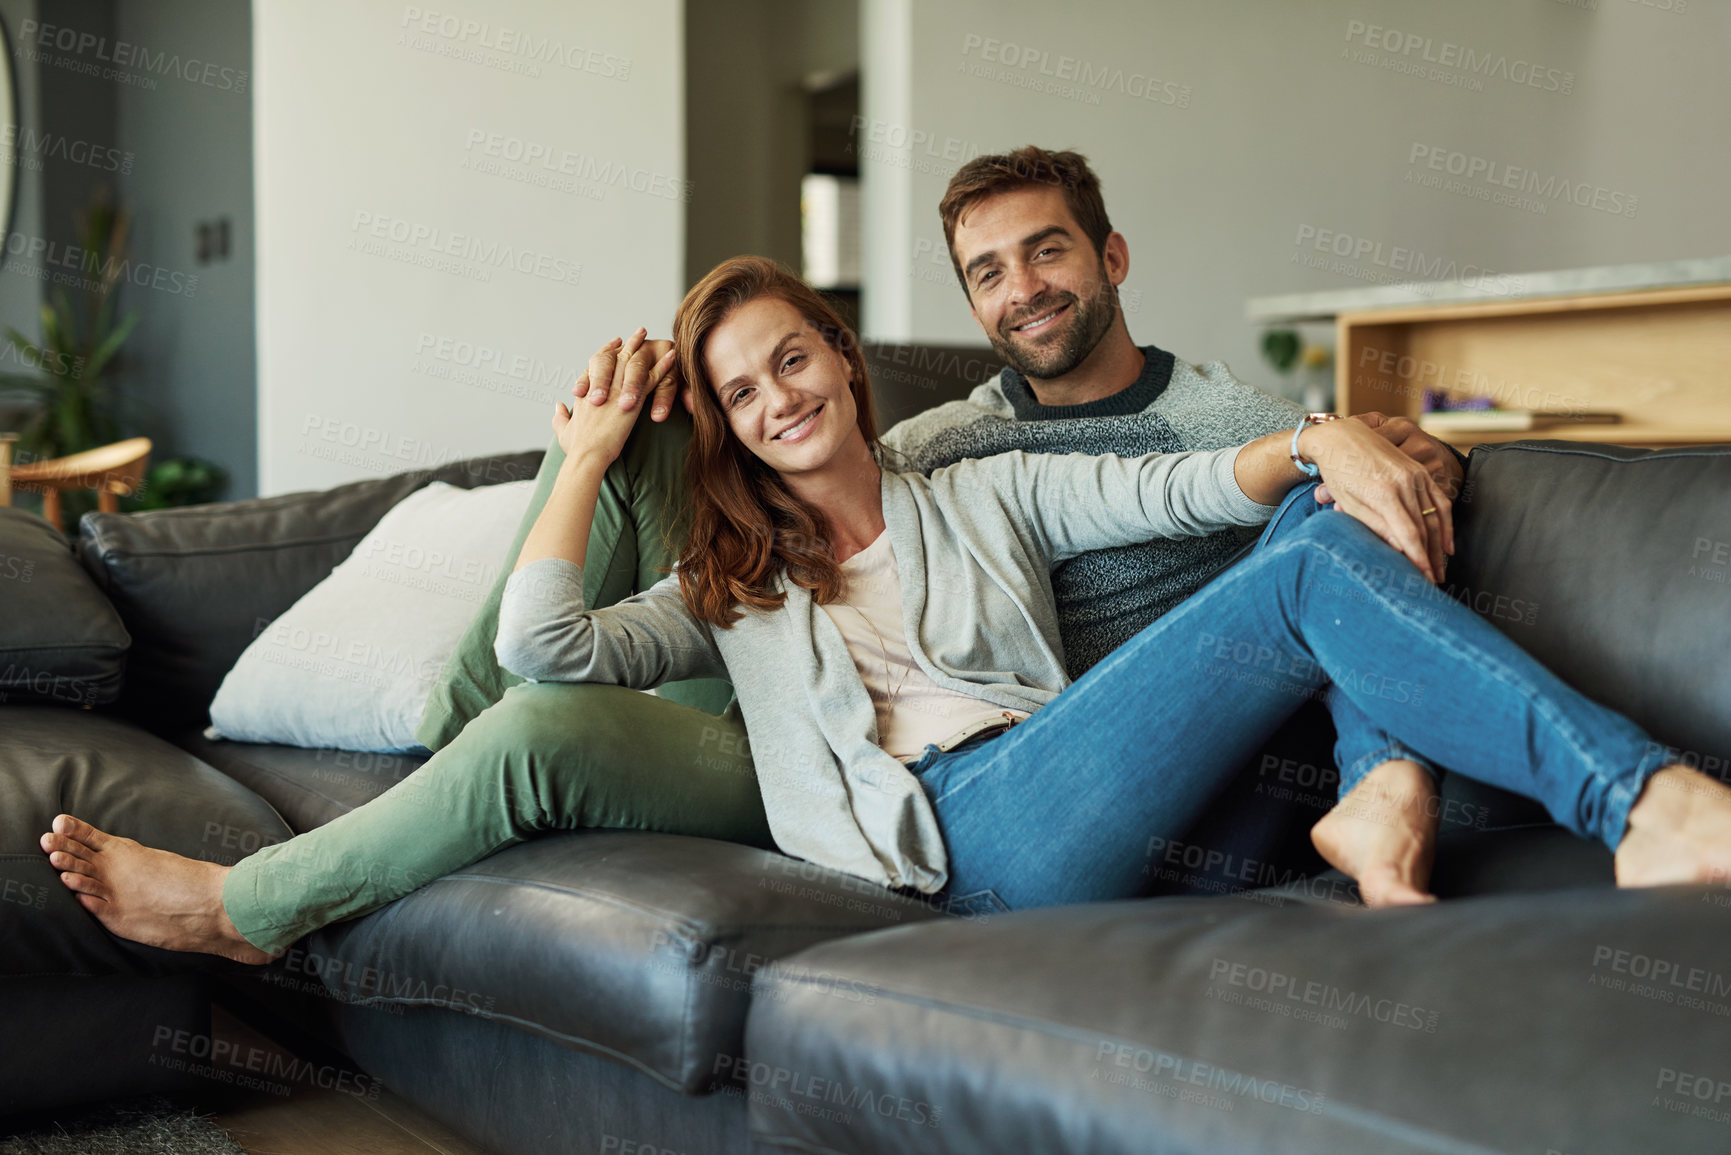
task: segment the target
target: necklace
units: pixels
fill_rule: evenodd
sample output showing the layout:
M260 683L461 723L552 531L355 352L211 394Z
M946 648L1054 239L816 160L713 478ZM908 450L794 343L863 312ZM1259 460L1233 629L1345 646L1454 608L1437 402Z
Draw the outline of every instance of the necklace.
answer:
M871 630L877 638L885 667L885 684L888 694L884 708L886 712L892 711L912 671L911 666L904 672L900 680L890 689L891 664L886 641L883 635L867 615L844 596L841 603L852 609ZM850 583L852 578L844 578Z
M877 637L885 666L885 684L888 689L891 675L891 664L886 643L882 634L864 613L844 598L844 604L854 611L872 630ZM905 671L902 677L888 693L884 709L889 712L893 709L911 673L910 669Z

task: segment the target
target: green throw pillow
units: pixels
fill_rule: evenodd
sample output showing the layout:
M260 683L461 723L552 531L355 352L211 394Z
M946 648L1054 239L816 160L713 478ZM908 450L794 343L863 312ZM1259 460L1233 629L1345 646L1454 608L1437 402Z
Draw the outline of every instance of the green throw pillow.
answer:
M550 495L565 455L556 437L552 440L536 477L531 497L496 581L450 657L430 695L414 737L435 753L451 741L472 719L499 700L508 688L525 680L497 665L494 649L502 591L525 540ZM657 696L720 715L733 697L730 683L718 678L669 683L656 690ZM585 572L585 596L594 597L602 575ZM601 555L592 536L590 556ZM595 532L606 532L598 516Z

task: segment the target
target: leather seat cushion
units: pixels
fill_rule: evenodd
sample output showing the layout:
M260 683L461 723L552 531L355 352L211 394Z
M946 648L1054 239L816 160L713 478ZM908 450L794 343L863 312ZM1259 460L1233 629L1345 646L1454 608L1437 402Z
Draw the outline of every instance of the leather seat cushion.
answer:
M929 907L867 882L764 851L714 840L632 832L592 832L538 837L488 857L362 919L316 932L271 967L272 980L345 1000L386 1005L438 1005L497 1016L572 1045L611 1055L685 1091L701 1092L714 1081L716 1060L739 1052L753 973L779 957L836 936L940 916ZM298 832L315 828L377 795L427 760L419 757L210 741L194 731L177 736L183 744L280 808Z
M199 728L173 733L172 741L267 800L297 833L316 828L383 793L429 759L427 755L365 752L207 739Z
M1241 1151L1428 1152L1724 1150L1731 1083L1724 1019L1731 1009L1731 892L1682 887L1640 891L1598 888L1494 896L1382 911L1261 896L1117 902L1016 912L978 923L949 920L821 944L759 978L738 1082L749 1094L753 1138L772 1147L813 1153Z
M631 831L593 831L537 837L452 873L361 919L332 925L310 935L270 968L270 981L376 1006L438 1006L493 1017L579 1048L606 1054L684 1092L701 1093L725 1078L741 1048L753 977L789 954L838 936L943 917L924 904L771 852L715 840Z
M190 754L119 719L96 712L49 706L8 705L4 709L0 747L0 932L0 974L83 975L168 973L229 964L209 957L157 950L114 938L77 903L37 842L57 813L68 812L104 830L194 858L230 865L263 845L287 839L291 832L266 802Z

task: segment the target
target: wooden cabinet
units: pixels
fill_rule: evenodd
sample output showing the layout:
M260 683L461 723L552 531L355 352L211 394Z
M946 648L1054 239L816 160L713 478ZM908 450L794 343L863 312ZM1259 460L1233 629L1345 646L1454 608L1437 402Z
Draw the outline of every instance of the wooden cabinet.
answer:
M1425 389L1438 389L1462 396L1492 396L1500 408L1616 412L1623 418L1618 425L1568 423L1527 432L1451 433L1445 438L1458 446L1533 438L1562 439L1651 447L1731 442L1731 282L1671 288L1402 307L1340 313L1336 318L1337 409L1344 414L1372 410L1417 418Z

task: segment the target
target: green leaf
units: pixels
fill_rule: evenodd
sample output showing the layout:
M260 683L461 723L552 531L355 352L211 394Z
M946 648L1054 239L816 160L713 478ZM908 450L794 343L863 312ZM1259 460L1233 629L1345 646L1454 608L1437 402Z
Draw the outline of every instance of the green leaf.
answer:
M43 334L43 346L58 348L60 344L59 333L59 319L53 308L45 302L41 307L41 322Z
M38 373L30 375L31 379L40 381L52 389L53 383L52 379L63 375L53 371L50 366L57 362L38 346L24 338L14 330L13 332L17 339L10 342L19 350L19 359L21 363L34 362L39 368Z
M128 508L127 502L132 501L131 509L162 508L201 504L219 500L228 477L227 471L213 462L194 457L163 460L152 465L142 494L137 499L123 499L123 508Z
M77 315L63 288L55 288L53 295L56 316L62 351L76 350L78 344L77 333Z
M93 380L100 377L103 369L136 326L140 318L136 312L127 315L115 329L93 350L81 373L84 378Z
M1277 371L1283 374L1289 372L1296 363L1302 351L1302 339L1294 329L1273 329L1264 333L1261 344L1262 354Z
M101 335L108 332L112 323L112 314L116 299L113 295L104 293L99 299L96 306L92 332L93 338L100 341Z
M0 387L11 389L26 390L45 396L51 395L56 389L56 382L34 375L10 373L0 374Z

